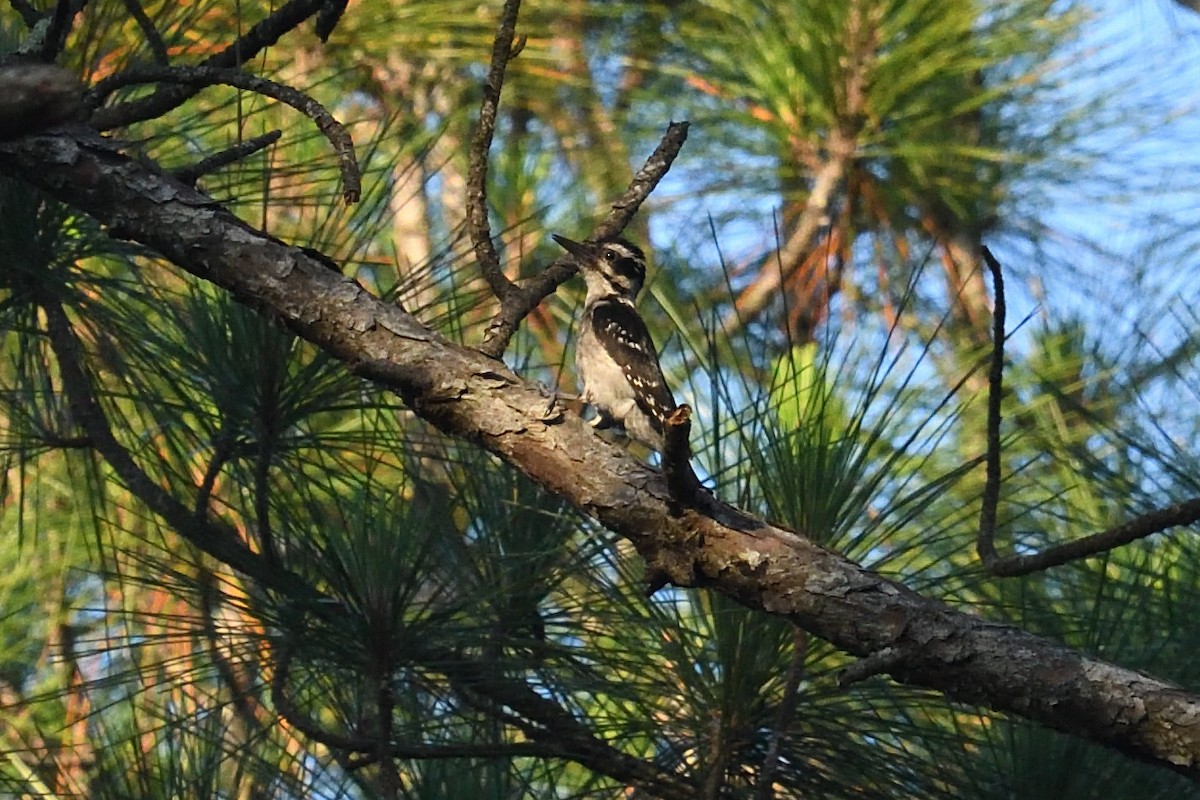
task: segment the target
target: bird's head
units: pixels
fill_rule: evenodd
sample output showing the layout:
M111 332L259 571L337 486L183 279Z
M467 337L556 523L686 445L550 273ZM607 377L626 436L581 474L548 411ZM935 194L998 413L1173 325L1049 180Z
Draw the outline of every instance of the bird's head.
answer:
M557 235L551 237L573 256L588 286L589 294L595 293L601 296L617 295L632 302L642 288L646 273L645 255L639 247L622 238L612 238L593 243L579 242Z

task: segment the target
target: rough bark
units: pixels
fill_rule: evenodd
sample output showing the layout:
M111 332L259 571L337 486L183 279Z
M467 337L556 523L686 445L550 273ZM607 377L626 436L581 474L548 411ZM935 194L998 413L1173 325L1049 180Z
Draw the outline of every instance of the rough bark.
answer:
M1162 680L1091 658L1011 626L991 623L909 590L817 546L803 536L760 521L713 499L687 509L672 501L665 477L600 439L573 414L547 412L547 397L496 360L449 342L300 249L253 229L208 197L142 161L131 160L94 133L74 132L32 137L0 144L0 172L39 188L106 223L114 235L142 242L188 272L221 286L345 362L349 368L398 392L415 412L447 432L485 448L630 540L654 570L682 586L709 587L746 605L789 620L847 652L867 659L855 677L882 671L905 683L942 691L955 700L1011 712L1176 770L1194 779L1200 776L1200 697Z

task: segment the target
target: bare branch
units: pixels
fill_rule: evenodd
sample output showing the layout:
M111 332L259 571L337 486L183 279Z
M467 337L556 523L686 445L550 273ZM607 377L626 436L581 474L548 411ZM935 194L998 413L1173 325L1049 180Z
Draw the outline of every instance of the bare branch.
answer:
M1097 533L1047 548L1037 553L997 557L990 563L985 562L985 566L992 574L1002 577L1020 576L1062 565L1072 561L1091 557L1175 527L1190 525L1200 522L1200 498L1191 498L1140 515L1126 522Z
M983 255L994 282L993 347L988 380L986 473L984 492L982 497L979 528L977 540L977 553L987 569L998 560L994 539L1001 476L1000 433L1003 380L1006 305L1002 269L988 248L983 247Z
M506 0L501 19L494 41L490 69L484 85L479 118L469 150L469 166L467 180L467 225L478 265L493 294L503 302L513 286L504 273L490 231L486 189L489 150L493 140L495 126L507 64L514 57L513 44L520 0Z
M576 273L575 262L568 256L562 256L540 274L518 282L502 301L500 309L486 332L480 351L494 358L500 358L521 321L549 295ZM635 176L624 193L611 207L609 214L594 230L589 242L619 235L670 168L687 139L688 122L671 122L659 144Z
M328 0L288 0L284 5L256 24L242 36L224 49L204 61L202 66L218 68L234 68L246 63L320 10ZM140 121L156 118L184 103L199 91L199 87L189 84L160 88L151 95L108 108L98 109L89 122L96 130L105 131L127 126Z
M673 500L681 505L694 505L703 490L699 480L690 464L690 435L692 410L688 404L680 404L667 417L664 428L664 446L662 455L662 467Z
M986 246L981 251L995 283L993 334L994 343L989 376L987 432L986 475L977 541L977 552L985 568L992 574L1002 577L1012 577L1029 574L1102 553L1178 526L1190 525L1200 521L1200 498L1187 499L1140 515L1126 522L1094 534L1046 548L1038 553L999 556L994 541L1000 490L1001 452L1000 431L1003 384L1005 299L1001 265Z
M167 49L162 37L137 0L123 0L126 10L135 21L141 30L152 53L155 63L164 66L169 63L169 57Z
M243 159L277 142L281 137L281 131L274 130L239 143L231 148L211 155L192 165L173 170L173 175L180 181L189 185L194 185L198 179Z
M131 68L113 75L97 83L87 94L85 102L92 108L99 106L109 94L127 85L156 82L170 82L204 86L221 84L254 92L283 102L309 117L337 151L343 183L343 195L347 203L356 203L361 195L361 178L350 134L320 103L297 89L240 70L207 66L175 67L144 66Z

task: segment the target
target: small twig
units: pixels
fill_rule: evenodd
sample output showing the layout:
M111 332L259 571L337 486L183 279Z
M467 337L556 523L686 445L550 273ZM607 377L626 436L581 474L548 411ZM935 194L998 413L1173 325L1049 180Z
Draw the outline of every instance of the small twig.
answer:
M1003 378L1006 306L1005 302L1002 267L985 245L981 252L994 280L993 347L988 383L986 434L986 477L981 506L980 519L977 541L977 552L982 562L989 568L998 558L994 543L994 536L999 498L1001 469L1000 442L1001 407Z
M494 358L500 358L521 321L549 295L575 274L577 268L573 259L564 255L538 275L517 282L503 299L499 310L487 329L479 351ZM671 122L658 146L635 176L624 193L612 206L608 215L594 230L589 242L619 235L670 168L687 139L688 122Z
M983 564L991 574L1002 577L1013 577L1032 573L1102 553L1178 526L1192 525L1200 521L1200 497L1195 497L1145 513L1121 524L1079 539L1049 547L1037 553L997 557Z
M493 294L503 302L512 289L512 284L504 273L490 231L486 189L489 150L493 140L495 126L507 64L514 57L513 44L520 0L506 0L494 41L490 69L484 85L479 118L470 147L467 183L467 225L478 265Z
M169 56L165 43L160 34L137 0L123 0L124 6L141 30L152 53L155 63L164 66L169 63Z
M175 169L172 174L179 180L189 185L194 185L198 179L243 159L277 142L281 137L281 131L273 130L259 136L251 138L232 147L207 157L192 165Z
M343 194L347 203L357 202L361 194L361 178L350 134L320 103L297 89L235 69L206 66L174 67L144 66L131 68L98 82L87 94L86 103L93 108L98 107L109 94L127 85L157 82L171 82L204 86L221 84L257 93L280 101L308 116L331 143L338 155L343 184Z
M233 68L249 62L265 48L275 44L279 39L322 9L329 0L290 0L273 13L254 25L251 29L224 49L205 60L201 66L219 68ZM151 95L97 111L92 117L90 123L96 130L105 131L156 118L181 105L196 94L200 89L192 85L161 87Z
M904 654L900 648L889 646L868 655L854 662L840 672L837 677L837 683L839 687L844 688L878 674L888 672L903 660Z

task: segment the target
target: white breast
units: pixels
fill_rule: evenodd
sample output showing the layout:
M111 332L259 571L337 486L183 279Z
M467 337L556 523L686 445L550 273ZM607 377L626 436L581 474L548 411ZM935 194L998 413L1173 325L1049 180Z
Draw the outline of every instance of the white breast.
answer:
M621 368L604 350L592 332L590 315L586 315L576 350L576 365L583 384L583 399L599 408L618 421L622 421L635 406L634 393Z

